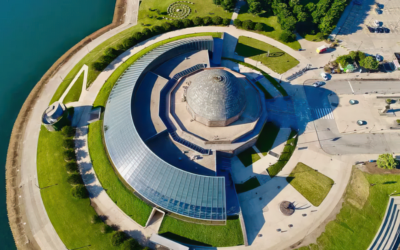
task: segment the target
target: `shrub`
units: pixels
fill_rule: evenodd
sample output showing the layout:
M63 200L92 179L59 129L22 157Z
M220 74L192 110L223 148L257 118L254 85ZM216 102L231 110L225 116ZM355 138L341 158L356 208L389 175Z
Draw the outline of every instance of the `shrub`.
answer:
M213 24L217 25L221 25L223 21L223 19L219 16L214 16L212 19Z
M263 31L264 29L264 25L261 23L256 23L255 27L253 28L258 31Z
M166 22L162 24L162 26L165 32L167 32L171 30L172 29L172 25L170 23Z
M239 28L242 27L242 21L238 19L235 19L233 23L235 27Z
M101 62L105 64L106 66L110 64L110 63L116 58L108 55L104 55L98 60Z
M67 181L69 184L74 185L82 185L84 184L81 176L79 173L74 173L76 174L70 174L72 175L68 176Z
M174 20L172 23L174 27L174 28L179 29L183 28L184 26L182 21L180 20Z
M109 225L105 224L103 224L101 228L101 233L105 234L109 233L113 231L111 227Z
M93 64L92 62L92 67L97 71L101 71L105 69L105 66L106 68L108 64L106 64L102 62L94 62Z
M224 18L222 22L223 25L228 26L230 23L231 19L227 18Z
M62 135L65 137L71 137L75 135L75 129L70 126L64 126L61 130Z
M126 50L132 47L136 44L135 39L131 38L129 38L125 39L122 43L122 44L125 49Z
M397 119L396 121L399 126L400 124L400 119Z
M352 60L356 60L357 58L357 52L355 51L350 51L349 56L350 56Z
M118 55L119 54L117 50L111 47L109 48L108 48L102 53L106 56L108 56L112 58L116 58Z
M357 51L357 60L360 61L366 58L366 56L363 52L359 51Z
M254 28L254 22L250 20L245 20L242 24L242 28L246 29L247 30L253 30Z
M140 32L135 32L132 34L132 38L134 38L137 42L138 40L138 42L142 40L143 36L144 35Z
M80 199L84 199L89 197L89 194L85 186L83 185L75 185L77 186L73 186L71 190L71 194L76 198Z
M193 20L193 24L196 26L201 26L203 23L203 19L200 17L195 17Z
M140 245L135 239L132 238L128 239L124 244L124 248L122 249L127 250L137 250L141 249L141 246Z
M152 36L152 31L148 28L146 28L142 30L142 35L143 33L144 38L148 38Z
M164 32L164 29L160 26L157 25L152 28L152 29L154 33L159 34Z
M207 16L205 17L203 17L203 24L206 25L211 25L212 24L212 20L211 17Z
M102 222L101 217L99 215L95 214L91 216L91 222L92 224L96 224Z
M379 155L378 159L377 160L377 165L379 168L388 169L392 169L396 168L398 163L396 159L394 158L392 154L386 153L388 154L383 154Z
M386 99L386 103L389 104L393 103L392 102L392 99Z
M124 232L120 231L117 232L116 231L112 237L112 245L114 246L118 246L122 244L127 238L126 234Z
M295 35L292 33L287 31L283 31L285 32L282 32L279 39L284 42L287 43L287 42L291 42L295 40Z
M374 70L378 69L379 65L379 63L374 57L370 56L369 56L361 60L360 61L360 66L365 67L363 68Z
M349 64L353 63L353 61L350 56L351 55L342 55L344 56L339 56L335 61L339 64L344 68L345 67Z
M68 173L73 173L78 172L78 164L74 161L67 163L65 166Z
M327 73L331 73L331 71L330 67L326 65L325 67L324 65L324 71Z
M66 139L63 141L63 145L64 149L73 149L75 146L74 140L72 139Z
M65 150L64 153L64 160L68 162L74 160L76 160L76 155L74 150L68 149L69 150Z
M189 27L193 26L193 24L192 20L188 19L183 19L182 22L184 27L187 28L185 27Z

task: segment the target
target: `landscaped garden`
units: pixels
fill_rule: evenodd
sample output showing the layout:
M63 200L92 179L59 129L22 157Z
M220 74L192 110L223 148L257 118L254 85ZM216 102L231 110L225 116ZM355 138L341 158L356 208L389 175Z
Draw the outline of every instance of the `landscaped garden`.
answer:
M237 156L244 166L247 167L251 165L257 161L261 159L261 158L255 150L251 147L238 154Z
M365 173L354 167L352 175L345 193L343 205L339 213L334 220L330 222L326 225L325 230L317 239L316 244L311 245L299 248L299 250L345 249L360 250L364 250L368 248L379 228L384 217L389 199L389 195L399 195L398 190L400 190L400 175L396 174L371 174Z
M63 102L65 104L72 102L75 102L79 100L82 90L83 85L84 73L83 71L76 81L67 94L64 99Z
M295 149L297 144L298 138L296 131L292 130L290 136L289 134L289 139L286 144L283 151L280 156L278 162L272 165L267 169L268 173L271 177L275 177L284 167L290 159Z
M264 156L268 154L268 152L272 147L275 140L279 132L280 128L273 123L269 122L264 125L264 126L257 140L256 145L256 146L259 150Z
M322 202L328 194L334 182L332 179L324 175L304 164L299 162L287 178L286 178L289 183L300 193L313 205L318 207Z
M242 36L240 36L237 43L235 51L238 55L250 58L261 63L279 74L281 74L299 64L299 61L294 58L288 54L281 50L276 47L253 38Z

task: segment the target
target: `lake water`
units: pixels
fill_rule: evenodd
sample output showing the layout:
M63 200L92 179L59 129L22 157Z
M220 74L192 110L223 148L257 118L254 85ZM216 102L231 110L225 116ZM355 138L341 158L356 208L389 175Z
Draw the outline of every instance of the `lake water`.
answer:
M112 22L115 0L71 0L65 1L43 0L22 0L16 1L6 0L1 2L0 15L0 117L1 124L0 135L0 163L5 167L6 156L10 134L15 120L24 101L32 89L43 75L60 56L86 36ZM16 249L8 222L5 196L5 171L0 171L0 235L1 249Z

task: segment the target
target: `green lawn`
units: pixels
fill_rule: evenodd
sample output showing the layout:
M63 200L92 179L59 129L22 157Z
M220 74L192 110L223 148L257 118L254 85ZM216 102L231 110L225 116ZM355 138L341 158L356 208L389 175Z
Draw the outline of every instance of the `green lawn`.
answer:
M223 57L222 59L225 60L229 60L255 70L260 72L283 96L288 96L287 92L286 91L275 79L265 72L258 68L252 65L235 59ZM268 99L270 98L265 97Z
M286 178L289 183L300 193L313 205L317 207L319 206L328 194L334 182L332 179L318 172L304 164L299 162L288 177Z
M284 167L287 163L292 155L296 147L298 138L299 137L293 138L296 134L296 132L292 130L292 131L289 137L290 138L287 142L282 153L281 154L279 159L278 162L271 166L267 169L268 172L271 177L275 177Z
M368 248L379 228L385 213L389 199L389 194L396 192L398 196L400 188L400 175L393 174L381 175L375 175L364 173L353 167L353 173L344 197L344 202L340 212L333 221L329 222L325 228L325 231L318 238L316 244L312 244L308 246L300 248L302 250L329 250L340 249L363 250ZM374 186L370 186L370 184L378 184Z
M306 40L314 42L319 42L324 41L325 38L322 36L323 37L318 36L318 33L313 35L312 34L308 34L303 33L299 34L306 39Z
M148 218L151 212L152 208L134 195L133 195L131 190L127 189L118 177L109 161L107 154L103 146L102 133L102 120L90 124L88 137L89 143L89 151L93 166L97 176L102 186L106 191L110 198L129 216L140 225L145 226Z
M245 182L240 184L235 184L235 186L237 193L241 193L246 192L260 186L260 184L257 178L255 177L253 177L251 178Z
M256 143L256 146L264 156L268 154L268 152L272 147L280 128L278 127L273 123L269 122L264 125L264 126L262 130Z
M90 220L92 215L96 214L90 203L90 199L75 199L70 193L71 186L66 180L68 175L64 166L63 151L62 146L63 138L60 132L50 132L42 125L39 137L38 145L37 166L39 187L42 187L41 194L45 208L51 222L61 239L68 249L74 249L89 245L91 245L90 249L122 249L122 247L113 247L111 244L111 238L112 234L102 234L100 230L102 223L96 224L91 224Z
M190 37L203 36L211 36L220 38L223 33L207 32L205 33L199 33L179 36L168 39L161 41L149 46L142 50L132 56L116 69L103 85L94 103L94 107L100 106L104 107L107 101L109 95L114 85L122 73L133 63L142 56L152 50L162 45L173 41L182 39Z
M283 32L276 16L269 16L265 13L263 13L259 15L255 15L248 13L248 6L246 3L246 5L242 7L238 16L238 18L242 21L248 20L252 20L254 22L259 22L265 24L265 26L264 31L253 31L264 35L265 35L285 44L295 50L299 50L301 47L300 43L297 41L286 43L285 43L279 39L281 34Z
M82 72L80 76L79 76L77 80L71 88L68 93L65 97L63 103L66 104L71 102L75 102L79 100L82 90L84 74L84 72Z
M178 1L174 0L162 0L164 1L156 0L146 0L141 2L140 7L138 18L138 24L141 25L142 23L147 27L155 25L160 25L167 20L165 20L157 17L163 17L172 18L167 13L167 9L170 4ZM215 5L212 0L190 0L195 4L185 4L191 8L191 14L188 15L187 18L192 19L198 16L200 17L207 16L213 17L214 16L219 16L223 18L232 18L232 12L224 11L222 7ZM158 16L156 9L157 9L161 12Z
M255 150L251 147L249 148L237 155L237 156L244 166L247 167L251 165L260 159L262 159L261 158Z
M205 225L190 223L173 218L167 215L164 219L159 231L159 234L174 240L181 242L190 244L220 247L235 246L244 244L240 222L238 218L230 220L228 219L226 225Z
M253 38L248 37L244 36L240 36L236 47L235 51L238 55L253 59L260 62L272 70L280 74L284 73L298 64L300 62L288 54L276 47ZM266 56L269 51L269 57Z

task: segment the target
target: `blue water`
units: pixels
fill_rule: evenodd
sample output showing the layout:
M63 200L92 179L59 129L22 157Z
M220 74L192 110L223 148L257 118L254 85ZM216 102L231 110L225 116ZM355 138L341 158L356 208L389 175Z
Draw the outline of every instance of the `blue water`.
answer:
M24 101L32 89L51 65L64 53L83 38L107 24L111 23L115 5L115 0L69 0L65 1L43 0L21 0L15 1L5 0L1 1L0 16L0 117L1 124L0 135L0 164L5 166L6 156L12 126ZM0 170L0 235L1 249L16 249L8 222L5 198L5 172Z

